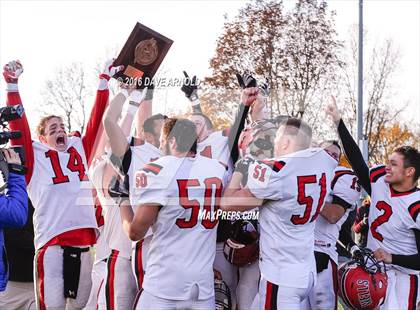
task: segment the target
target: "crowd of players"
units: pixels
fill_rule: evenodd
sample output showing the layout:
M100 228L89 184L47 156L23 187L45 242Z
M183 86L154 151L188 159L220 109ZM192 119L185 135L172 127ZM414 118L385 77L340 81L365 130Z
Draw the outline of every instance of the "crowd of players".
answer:
M152 115L153 89L140 90L122 85L119 93L109 101L108 81L124 67L113 67L111 60L100 75L96 98L84 135L67 133L61 117L53 115L42 118L37 127L38 141L33 140L26 117L10 122L11 130L21 130L22 138L12 142L25 146L27 192L35 210L33 219L35 235L34 279L37 309L336 309L339 286L345 303L368 310L380 305L384 309L415 309L420 299L420 190L416 187L420 173L420 154L414 147L402 146L393 152L385 166L368 168L341 118L334 100L326 107L353 170L338 164L343 156L339 143L332 141L313 142L311 127L302 120L283 116L269 120L264 106L270 88L249 74L237 75L242 92L235 119L230 128L215 132L210 118L202 112L194 83L186 83L181 89L191 102L192 112L189 119L167 117L160 114ZM362 188L370 195L371 205L366 221L369 225L367 247L372 250L371 258L386 265L386 279L379 288L373 277L366 280L367 291L362 295L342 276L342 283L338 283L338 256L336 246L338 240L354 258L364 257L365 250L356 245L348 231L340 232L342 225L359 200ZM17 81L24 68L17 60L5 65L3 74L7 84L7 105L22 104ZM228 221L216 217L219 208L224 212L255 212L259 219ZM353 299L362 303L356 306ZM348 281L361 280L354 277Z

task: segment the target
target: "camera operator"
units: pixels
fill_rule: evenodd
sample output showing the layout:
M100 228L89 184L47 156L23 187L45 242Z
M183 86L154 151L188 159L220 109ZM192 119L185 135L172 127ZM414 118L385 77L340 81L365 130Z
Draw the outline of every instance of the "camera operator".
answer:
M4 245L3 228L19 227L25 225L27 220L28 204L28 196L26 190L24 171L19 155L12 149L2 149L0 156L0 188L6 188L0 195L0 292L5 290L8 278L8 265Z
M35 310L36 306L34 289L33 262L35 252L34 243L34 235L32 218L34 210L31 201L28 199L28 219L26 224L21 228L9 228L4 230L4 235L5 247L7 252L9 267L9 280L5 291L0 293L0 309L31 310Z

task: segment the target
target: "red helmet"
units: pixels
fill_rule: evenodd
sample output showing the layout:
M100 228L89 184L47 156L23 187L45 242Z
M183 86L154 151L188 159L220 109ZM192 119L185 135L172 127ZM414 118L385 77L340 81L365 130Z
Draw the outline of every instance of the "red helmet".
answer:
M241 267L252 263L258 259L259 251L259 234L257 229L257 225L254 221L238 220L232 224L232 229L229 238L225 242L223 251L226 259L231 263L237 266Z
M381 305L382 305L385 299L387 287L387 277L385 265L380 263L374 258L371 250L366 248L361 250L363 254L359 257L341 265L338 270L339 288L339 295L348 307L352 309L375 309Z

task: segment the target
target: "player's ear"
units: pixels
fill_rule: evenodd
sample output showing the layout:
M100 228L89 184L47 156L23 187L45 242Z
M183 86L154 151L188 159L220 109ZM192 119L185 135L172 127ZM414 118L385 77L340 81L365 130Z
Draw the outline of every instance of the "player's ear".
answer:
M144 132L144 134L143 135L145 140L150 143L151 140L152 142L154 138L153 134L148 132Z
M415 168L413 167L409 167L405 169L405 174L407 177L411 177L414 176L415 172Z
M169 142L169 144L171 148L172 149L176 149L177 147L177 145L175 137L171 137L168 142Z
M41 143L47 144L47 141L45 136L41 135L39 135L38 138Z

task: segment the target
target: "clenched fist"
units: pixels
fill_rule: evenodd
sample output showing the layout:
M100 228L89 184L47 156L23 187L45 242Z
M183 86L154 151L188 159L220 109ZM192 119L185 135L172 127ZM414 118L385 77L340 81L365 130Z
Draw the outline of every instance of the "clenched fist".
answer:
M23 73L23 67L19 60L13 60L15 61L11 61L4 66L3 69L3 75L6 82L7 83L17 84L19 76Z

